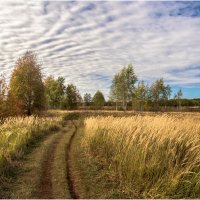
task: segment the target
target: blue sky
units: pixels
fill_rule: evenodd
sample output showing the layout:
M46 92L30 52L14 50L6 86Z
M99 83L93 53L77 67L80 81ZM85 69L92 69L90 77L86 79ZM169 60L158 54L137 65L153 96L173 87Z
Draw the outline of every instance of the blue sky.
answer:
M196 97L200 97L200 2L152 2L146 1L122 2L106 1L102 2L76 1L72 2L66 1L10 1L1 2L0 13L0 74L3 73L9 78L15 62L17 58L27 50L34 50L38 55L38 59L42 64L44 77L51 74L56 77L63 76L66 78L66 83L74 83L78 88L82 94L89 92L94 94L97 89L101 90L106 96L109 94L109 89L113 75L117 72L125 65L132 63L140 80L144 80L148 82L152 82L159 78L163 77L172 88L174 94L180 87L183 91L184 97L191 98Z

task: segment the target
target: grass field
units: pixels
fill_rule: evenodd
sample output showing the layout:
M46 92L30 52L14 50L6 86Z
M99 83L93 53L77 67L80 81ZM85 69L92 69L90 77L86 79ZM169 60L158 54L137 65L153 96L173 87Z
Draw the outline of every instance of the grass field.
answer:
M0 172L6 168L12 165L12 160L23 156L24 152L28 146L35 138L40 137L49 132L53 130L57 130L61 124L62 122L62 117L57 117L53 116L49 117L37 117L31 116L33 117L23 117L9 118L1 125L0 126Z
M38 117L11 118L6 120L0 127L0 198L7 198L114 198L200 198L200 125L199 123L200 115L197 113L169 113L165 114L159 113L115 112L94 112L79 112L51 111L46 116Z
M96 183L100 182L105 185L100 187L100 193L96 187L98 195L94 198L195 198L200 197L200 132L199 115L185 115L177 114L163 115L152 116L114 117L90 117L85 120L85 128L82 136L78 140L82 150L76 150L78 154L82 153L78 166L83 164L86 166L81 168L82 179L84 180L84 176L89 179L94 183L96 178ZM95 194L95 187L89 186L88 190L92 190ZM89 172L94 173L90 176Z

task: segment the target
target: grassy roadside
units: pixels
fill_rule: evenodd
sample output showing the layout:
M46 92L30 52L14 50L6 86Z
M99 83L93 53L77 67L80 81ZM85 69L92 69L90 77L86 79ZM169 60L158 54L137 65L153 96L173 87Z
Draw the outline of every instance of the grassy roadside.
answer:
M193 198L200 197L199 188L199 134L199 126L197 120L189 117L186 119L177 119L171 116L158 116L154 118L150 117L138 117L139 122L139 126L135 125L136 119L128 121L128 118L122 118L122 122L118 123L117 118L112 118L109 122L108 118L102 118L102 124L100 124L100 117L90 122L91 127L97 127L97 129L89 129L85 134L83 128L79 130L74 139L72 145L72 156L73 176L76 190L81 198L98 198L100 199L115 198ZM89 153L88 146L83 145L83 141L89 142L90 140L93 142ZM146 143L148 144L146 148L148 151L147 158L142 154ZM124 136L124 141L128 142L129 147L133 147L128 149L125 142L120 143ZM123 150L130 150L129 158ZM133 175L130 177L127 174L130 169ZM151 132L153 136L151 141L148 137ZM147 136L146 140L139 140L143 136ZM134 130L134 126L139 128L135 134ZM132 184L133 185L126 184L130 178ZM87 134L91 134L91 138L87 139ZM107 133L106 126L111 127ZM121 126L120 132L115 130L120 128L119 123ZM135 171L131 169L138 166ZM133 136L138 132L138 137ZM114 150L119 147L119 151ZM141 125L145 126L142 130ZM133 139L127 137L129 136L133 137Z
M61 132L58 132L53 134L45 136L44 140L39 140L34 142L29 150L25 156L21 159L16 162L18 162L16 167L12 170L12 174L11 172L5 176L1 176L1 181L0 190L1 198L37 198L37 192L41 177L42 163L45 155L48 149L52 142L60 133Z
M32 198L38 198L38 187L40 183L42 171L42 164L46 154L51 145L54 140L59 137L62 132L60 131L53 134L46 138L38 148L34 149L32 153L27 156L27 162L23 163L24 166L20 169L24 171L22 171L17 179L17 181L15 184L14 189L12 193L11 198L25 198L23 199Z
M74 186L76 190L76 191L81 199L88 199L93 198L91 199L99 198L97 199L115 198L119 198L119 195L117 194L117 190L115 190L116 186L116 182L112 180L112 174L110 174L108 170L105 174L105 171L103 170L103 166L99 165L98 161L93 159L89 155L85 154L85 152L83 148L81 143L83 135L83 130L84 129L80 128L75 136L72 144L71 155L71 163L73 170L72 176L74 180Z
M161 116L143 116L123 118L103 117L89 118L85 120L85 124L84 145L90 155L101 164L105 167L105 172L109 172L110 176L110 180L114 179L119 185L118 190L121 198L137 198L138 193L140 198L195 198L199 197L200 185L199 181L200 175L199 167L200 159L199 153L200 149L199 133L200 129L199 122L190 117L186 117L183 119L173 116L159 115Z
M63 122L63 118L60 114L48 117L38 117L34 116L28 117L18 117L14 118L14 117L6 119L4 123L0 125L0 176L4 174L9 173L13 171L13 167L18 163L16 161L21 159L31 147L34 142L37 142L45 136L54 131L58 131L61 127Z
M24 150L22 155L20 157L12 159L12 165L7 165L6 168L3 173L0 174L0 198L38 198L38 188L40 183L42 170L42 163L48 150L51 146L52 142L56 140L57 137L61 135L61 139L58 146L55 153L56 154L53 169L53 176L52 180L55 193L56 197L63 198L70 198L69 193L67 189L66 176L66 170L65 153L67 143L73 130L73 126L69 123L70 116L67 114L65 114L62 121L60 121L56 124L54 124L54 128L50 129L44 133L40 134L36 133L36 137L32 138ZM62 128L64 125L64 123L66 127Z

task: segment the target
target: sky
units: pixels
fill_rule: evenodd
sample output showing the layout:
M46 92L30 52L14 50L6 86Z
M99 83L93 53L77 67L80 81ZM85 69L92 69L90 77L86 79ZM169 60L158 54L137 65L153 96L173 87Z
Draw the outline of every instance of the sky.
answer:
M166 2L138 1L131 2L113 1L43 1L39 0L33 1L13 1L10 0L6 1L1 1L0 12L0 74L4 74L8 80L9 79L17 58L22 55L28 50L35 51L42 66L42 71L44 76L53 75L54 77L63 76L66 80L66 84L72 83L76 85L82 95L87 92L94 94L97 90L101 90L107 98L112 78L122 67L132 63L139 80L143 80L150 83L160 78L164 78L165 82L171 86L174 94L181 88L183 92L183 96L187 98L195 98L200 97L200 2L183 1L175 2L171 1Z

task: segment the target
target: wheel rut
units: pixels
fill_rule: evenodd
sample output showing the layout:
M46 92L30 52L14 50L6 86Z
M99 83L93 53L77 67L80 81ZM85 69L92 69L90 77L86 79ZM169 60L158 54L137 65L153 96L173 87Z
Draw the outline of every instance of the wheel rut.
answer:
M69 142L67 146L66 162L67 166L67 180L70 193L72 199L78 199L80 198L77 191L76 190L73 177L72 172L73 171L71 163L71 148L74 137L77 132L78 128L74 121L72 121L73 126L74 124L75 129L71 137L70 138Z
M74 136L77 132L78 127L76 121L72 120L68 120L66 123L66 128L65 128L48 136L37 146L32 151L24 160L20 162L21 169L17 173L17 177L11 181L7 187L8 192L3 196L15 199L53 199L57 198L62 199L69 199L71 198L76 199L80 198L76 191L73 176L73 168L71 164L72 157L71 152L71 148Z
M55 155L55 151L57 146L58 145L61 138L62 138L62 134L59 134L52 143L50 147L47 152L47 155L46 155L42 165L42 169L41 182L40 184L38 197L41 199L53 199L52 182L52 167Z
M61 133L55 138L49 147L44 158L42 165L41 180L38 192L38 198L41 199L53 199L58 197L54 196L53 185L52 178L54 177L52 176L54 161L55 163L55 158L56 150L60 144L62 139L63 139L65 134L69 134L69 133ZM73 169L72 168L70 159L71 155L71 147L73 139L76 133L78 128L76 124L72 119L71 121L72 125L71 130L73 127L74 131L70 133L70 135L68 142L66 144L65 163L62 164L67 166L66 167L66 181L67 185L66 186L66 190L68 189L70 195L72 199L79 199L79 195L78 195L76 190L75 189L74 182L72 174Z

